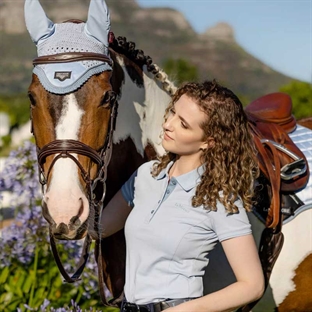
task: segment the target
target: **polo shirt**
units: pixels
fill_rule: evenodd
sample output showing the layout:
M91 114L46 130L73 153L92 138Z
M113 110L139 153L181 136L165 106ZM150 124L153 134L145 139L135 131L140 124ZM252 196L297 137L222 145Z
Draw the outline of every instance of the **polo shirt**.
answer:
M150 174L154 161L143 164L123 186L121 190L126 201L133 207L126 221L125 227L126 247L126 280L124 289L126 299L130 302L142 304L161 301L167 299L190 298L203 296L203 277L205 269L209 262L209 253L214 247L217 242L239 236L251 234L251 227L246 212L239 199L234 203L239 207L239 212L234 214L228 214L221 203L217 202L217 211L208 210L201 207L193 207L191 201L204 170L203 166L185 174L169 179L168 171L174 162L170 162L155 178Z

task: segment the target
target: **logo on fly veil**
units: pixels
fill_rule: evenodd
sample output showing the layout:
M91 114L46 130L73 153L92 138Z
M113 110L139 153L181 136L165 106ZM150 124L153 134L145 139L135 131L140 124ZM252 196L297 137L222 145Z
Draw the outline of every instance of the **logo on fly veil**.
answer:
M71 77L71 72L59 71L61 72L55 72L54 77L54 79L57 79L61 81L65 81L66 79L70 79Z

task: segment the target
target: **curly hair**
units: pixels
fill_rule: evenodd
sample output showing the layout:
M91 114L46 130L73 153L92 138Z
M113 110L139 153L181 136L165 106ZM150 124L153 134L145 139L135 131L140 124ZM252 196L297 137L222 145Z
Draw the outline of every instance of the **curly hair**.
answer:
M179 88L174 95L171 102L166 110L164 118L167 119L169 111L180 98L184 94L193 100L207 116L205 122L200 125L204 132L205 137L214 139L214 146L210 147L203 151L201 160L205 167L205 171L192 199L193 208L203 205L205 209L217 210L217 201L221 201L228 213L236 213L238 209L235 203L238 197L241 199L246 210L250 212L252 205L252 200L254 193L254 181L259 174L259 170L256 155L256 151L250 131L249 131L247 118L240 101L236 95L230 90L222 86L214 80L201 83L186 83ZM155 176L172 160L176 158L175 154L169 152L158 159L160 161L155 163L152 169L152 175Z

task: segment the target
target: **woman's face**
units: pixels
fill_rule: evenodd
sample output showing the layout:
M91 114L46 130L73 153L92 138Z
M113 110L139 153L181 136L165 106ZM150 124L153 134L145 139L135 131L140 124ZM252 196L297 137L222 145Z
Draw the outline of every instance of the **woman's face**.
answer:
M207 116L191 98L186 95L182 95L171 110L166 121L163 125L164 135L162 142L164 149L180 156L201 154L201 149L207 148L207 144L204 140L204 132L200 125L206 120Z

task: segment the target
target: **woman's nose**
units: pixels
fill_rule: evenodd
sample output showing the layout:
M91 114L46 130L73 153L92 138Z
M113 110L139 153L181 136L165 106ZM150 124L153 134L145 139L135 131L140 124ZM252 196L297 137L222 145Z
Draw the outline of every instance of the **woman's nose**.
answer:
M167 130L172 131L173 127L173 116L169 116L165 122L163 126L165 130Z

